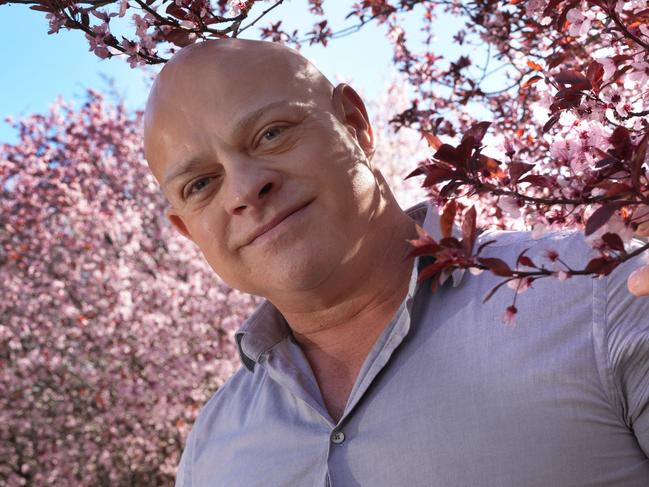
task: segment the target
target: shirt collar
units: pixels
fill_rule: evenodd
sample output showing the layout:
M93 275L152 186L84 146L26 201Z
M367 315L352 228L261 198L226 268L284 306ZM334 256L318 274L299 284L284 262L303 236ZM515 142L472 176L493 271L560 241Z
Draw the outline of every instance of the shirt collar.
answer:
M277 308L265 299L251 316L242 325L235 335L237 346L241 360L245 367L252 372L261 355L269 350L291 334L289 326ZM423 202L406 210L407 214L430 235L438 241L441 237L441 230L437 210L429 203ZM411 299L415 292L419 257L414 262L414 270L407 299ZM462 269L443 276L442 282L446 282L449 277L453 276L453 285L457 287L462 277Z

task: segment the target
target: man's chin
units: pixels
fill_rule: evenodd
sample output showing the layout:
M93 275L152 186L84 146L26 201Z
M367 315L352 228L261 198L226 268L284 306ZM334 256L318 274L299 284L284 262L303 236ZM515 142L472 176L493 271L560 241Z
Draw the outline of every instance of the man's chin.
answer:
M315 291L320 288L327 280L334 266L325 262L320 256L306 257L294 256L288 259L278 259L272 265L268 265L262 273L258 273L258 286L259 292L254 293L271 299L273 295L300 295Z

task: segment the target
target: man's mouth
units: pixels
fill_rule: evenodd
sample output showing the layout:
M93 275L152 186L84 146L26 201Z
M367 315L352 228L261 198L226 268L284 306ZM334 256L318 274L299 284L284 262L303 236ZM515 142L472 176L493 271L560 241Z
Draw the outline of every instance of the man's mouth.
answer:
M246 239L246 243L242 246L255 245L261 243L269 238L286 223L288 223L304 210L313 200L308 201L308 202L290 207L279 213L267 223L259 227L252 232L251 236Z

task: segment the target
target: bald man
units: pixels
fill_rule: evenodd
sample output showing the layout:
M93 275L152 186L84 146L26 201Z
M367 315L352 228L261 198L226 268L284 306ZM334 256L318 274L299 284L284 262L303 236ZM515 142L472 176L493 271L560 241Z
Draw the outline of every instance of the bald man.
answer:
M152 171L169 201L168 217L179 232L196 243L215 272L229 285L266 299L236 335L243 367L205 405L191 432L178 471L176 486L498 486L649 485L649 301L630 297L624 281L635 270L634 291L643 292L642 263L628 262L606 279L573 279L561 284L538 282L534 293L519 301L519 325L505 328L499 321L510 295L479 303L498 278L487 273L477 276L455 274L433 295L418 274L423 261L407 257L416 222L436 236L436 214L424 204L403 212L371 160L375 141L365 106L354 90L344 83L335 87L309 62L292 49L264 42L226 39L186 47L166 65L153 86L145 114L145 152ZM536 260L549 245L577 266L589 249L578 234L551 234L533 243L525 232L482 236L497 241L489 247L491 254L512 262L525 247Z

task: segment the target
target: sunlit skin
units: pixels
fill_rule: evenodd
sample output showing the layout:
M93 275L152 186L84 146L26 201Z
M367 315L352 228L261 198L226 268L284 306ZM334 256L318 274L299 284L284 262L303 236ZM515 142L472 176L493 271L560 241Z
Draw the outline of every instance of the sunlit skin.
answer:
M364 104L354 90L345 84L334 87L307 61L293 50L269 43L228 39L195 45L180 52L164 68L152 89L145 115L145 151L147 160L170 203L168 218L181 233L196 243L215 272L233 287L267 298L282 312L312 366L328 408L334 418L340 416L361 364L375 341L405 297L412 267L407 239L415 237L414 224L396 202L379 171L370 164L375 142Z

